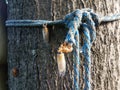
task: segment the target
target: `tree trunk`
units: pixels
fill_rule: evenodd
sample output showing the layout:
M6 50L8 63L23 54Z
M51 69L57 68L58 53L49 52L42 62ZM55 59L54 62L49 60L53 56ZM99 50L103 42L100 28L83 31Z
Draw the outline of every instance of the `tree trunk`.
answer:
M56 50L59 46L64 40L67 30L62 26L55 26L51 27L48 27L49 31L49 43L44 42L42 35L42 28L40 27L16 27L8 28L8 75L9 77L8 82L9 86L9 90L72 90L73 86L73 62L71 56L71 54L67 54L65 55L67 64L67 70L65 76L62 78L59 77L58 73L56 55ZM120 29L119 31L120 25L120 21L113 21L115 22L105 23L103 24L98 27L96 32L97 34L96 40L93 44L91 51L91 59L92 61L91 66L91 70L92 82L91 80L92 89L90 90L119 90L120 88L120 35ZM120 12L120 0L65 0L18 0L20 1L14 0L10 0L8 6L9 10L9 19L38 19L55 20L64 18L65 15L76 9L89 8L93 9L97 14L102 16L114 14ZM80 86L81 90L83 90L84 84L83 77L84 69L83 65L85 60L81 60L80 69Z

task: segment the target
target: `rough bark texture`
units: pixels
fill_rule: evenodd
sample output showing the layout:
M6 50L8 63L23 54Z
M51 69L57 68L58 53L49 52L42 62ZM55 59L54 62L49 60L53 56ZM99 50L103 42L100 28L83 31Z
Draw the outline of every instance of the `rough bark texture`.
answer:
M12 28L8 28L8 63L8 73L9 77L8 81L10 90L71 90L73 86L73 70L72 66L73 62L72 61L71 54L67 54L66 56L67 66L67 71L65 77L61 78L59 77L57 68L56 51L58 47L63 41L65 37L67 30L63 27L57 26L53 26L55 27L48 27L50 31L50 40L48 44L43 41L41 29L40 27L26 27ZM120 29L120 21L114 21L116 22L107 23L100 25L97 29L97 36L96 40L93 44L91 51L92 55L91 56L92 64L91 69L92 79L91 83L92 87L92 90L119 90L120 88ZM86 8L90 8L100 15L109 15L120 12L120 0L18 0L10 0L9 3L9 19L40 19L55 20L63 18L66 14L76 9ZM83 66L84 60L82 60L81 63L80 68L80 72L81 76L80 83L81 90L83 90L84 85L83 78L84 67ZM17 68L19 72L17 77L13 77L12 72L13 68Z

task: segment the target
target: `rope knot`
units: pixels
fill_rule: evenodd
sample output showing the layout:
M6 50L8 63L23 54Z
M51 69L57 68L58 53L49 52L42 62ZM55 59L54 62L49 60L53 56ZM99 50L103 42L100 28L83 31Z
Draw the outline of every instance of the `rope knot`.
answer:
M85 85L84 90L90 90L91 87L90 82L90 61L91 63L90 56L90 52L91 46L96 37L96 26L98 25L99 21L98 17L95 13L94 14L92 10L88 9L83 9L81 10L77 9L77 10L72 12L72 13L66 15L64 19L64 22L68 29L68 32L65 39L65 42L59 47L58 52L68 53L73 51L73 59L74 65L73 63L74 69L74 88L75 90L79 90L79 70L80 60L80 56L79 55L81 49L82 51L83 56L84 54L85 62L84 66L85 68ZM79 41L80 38L79 37L81 37L83 41L83 45L81 45L81 43ZM80 33L83 33L83 37L82 35L79 36L79 32L78 28L80 29ZM79 48L80 44L82 48L82 49ZM73 47L74 44L74 49Z

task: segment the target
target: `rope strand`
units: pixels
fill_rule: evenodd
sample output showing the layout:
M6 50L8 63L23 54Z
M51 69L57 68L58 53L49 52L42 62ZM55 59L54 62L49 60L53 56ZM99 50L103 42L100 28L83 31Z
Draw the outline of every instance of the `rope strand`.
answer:
M76 42L76 46L73 52L73 61L74 61L73 65L74 69L74 89L76 90L80 90L79 87L79 76L80 78L79 69L80 62L79 51L79 32L80 31L76 30L75 38Z
M100 22L98 23L109 22L113 21L118 20L120 19L120 13L116 14L115 14L111 16L107 16L101 17L99 18Z
M79 79L80 75L79 72L80 74L79 69L80 62L79 51L80 51L79 46L79 34L78 27L80 26L82 18L82 11L78 10L75 11L70 14L66 15L65 20L64 21L69 30L66 37L65 42L69 43L74 46L73 55L73 60L74 64L73 62L74 74L74 81L73 79L74 83L74 90L80 90L79 85Z
M84 58L85 58L85 62L84 66L85 70L85 79L84 77L85 85L84 90L91 90L90 80L91 76L90 72L91 68L90 70L91 66L90 68L91 64L90 51L91 45L91 43L90 40L91 42L90 38L90 34L89 30L87 26L87 24L82 24L84 36L83 41L84 39L83 49L82 47Z

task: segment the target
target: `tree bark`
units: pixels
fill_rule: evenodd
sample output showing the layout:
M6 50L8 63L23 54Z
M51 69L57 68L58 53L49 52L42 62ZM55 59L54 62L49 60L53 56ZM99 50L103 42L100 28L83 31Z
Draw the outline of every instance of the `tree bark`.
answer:
M54 26L52 27L48 27L49 31L49 43L44 42L42 35L42 28L40 27L16 27L8 28L8 75L9 77L8 82L9 86L9 90L72 90L73 86L73 63L72 59L71 54L67 54L65 55L67 64L67 70L65 76L62 78L59 77L58 73L56 55L56 51L59 46L64 40L67 30L63 27L65 26ZM119 31L120 25L120 21L113 21L115 22L105 23L103 24L98 27L96 32L97 34L96 40L93 44L91 51L91 61L92 59L91 68L91 73L92 79L91 83L92 87L92 90L119 90L120 88L120 29ZM102 16L107 15L111 15L120 12L120 0L65 0L18 0L20 1L14 0L10 0L8 5L9 9L9 19L40 19L55 20L64 18L65 15L71 12L76 9L89 8L93 9L97 14ZM84 59L81 60L80 69L80 86L81 90L83 90L84 84L83 77L84 69L83 65L84 63ZM14 74L13 70L16 70L16 77Z

